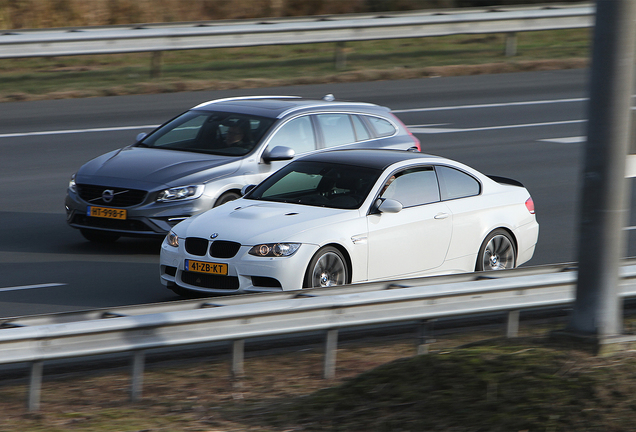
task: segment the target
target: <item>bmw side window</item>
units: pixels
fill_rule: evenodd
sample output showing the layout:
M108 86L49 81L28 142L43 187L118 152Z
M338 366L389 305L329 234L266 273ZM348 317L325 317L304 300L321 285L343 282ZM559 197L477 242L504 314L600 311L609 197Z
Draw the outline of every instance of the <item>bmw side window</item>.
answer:
M437 166L436 169L439 177L440 189L442 200L448 200L479 195L481 191L481 184L473 177L459 170L453 168L442 166Z
M356 141L352 123L348 114L317 114L316 117L320 126L324 140L324 147L327 148L352 143Z
M437 178L435 171L432 167L422 167L407 170L397 173L389 178L381 194L381 198L387 198L397 200L406 208L440 201L440 195Z
M392 123L385 119L377 117L370 116L366 116L366 118L375 130L377 136L380 137L392 136L397 132L395 127Z
M316 149L316 144L313 126L309 116L302 116L285 123L272 137L268 145L269 150L277 146L284 146L293 149L296 154L300 154L312 151Z

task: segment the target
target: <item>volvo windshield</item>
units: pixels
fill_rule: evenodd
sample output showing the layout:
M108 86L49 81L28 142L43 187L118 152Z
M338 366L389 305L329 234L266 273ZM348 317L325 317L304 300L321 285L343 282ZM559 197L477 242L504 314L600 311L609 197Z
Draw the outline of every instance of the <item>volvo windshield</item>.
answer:
M230 156L242 156L250 153L276 119L234 113L212 112L194 110L185 113L169 122L138 143L137 146L174 150L189 151Z

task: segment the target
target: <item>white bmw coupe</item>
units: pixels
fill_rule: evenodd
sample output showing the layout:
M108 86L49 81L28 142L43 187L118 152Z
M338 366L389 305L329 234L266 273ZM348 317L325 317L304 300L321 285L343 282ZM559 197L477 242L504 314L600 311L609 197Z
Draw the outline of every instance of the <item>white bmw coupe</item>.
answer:
M249 191L241 198L187 219L174 227L162 244L160 274L162 283L180 295L196 295L291 290L400 278L511 268L526 262L533 256L539 229L531 196L521 183L510 179L484 175L465 165L445 158L414 152L387 150L343 150L312 154L289 164Z

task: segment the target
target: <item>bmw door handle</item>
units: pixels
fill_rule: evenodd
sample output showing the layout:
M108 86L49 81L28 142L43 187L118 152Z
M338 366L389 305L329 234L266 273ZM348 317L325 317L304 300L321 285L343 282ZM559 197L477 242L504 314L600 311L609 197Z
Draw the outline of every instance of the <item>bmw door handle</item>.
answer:
M445 219L450 215L447 213L439 213L435 215L434 218L439 220L444 219Z

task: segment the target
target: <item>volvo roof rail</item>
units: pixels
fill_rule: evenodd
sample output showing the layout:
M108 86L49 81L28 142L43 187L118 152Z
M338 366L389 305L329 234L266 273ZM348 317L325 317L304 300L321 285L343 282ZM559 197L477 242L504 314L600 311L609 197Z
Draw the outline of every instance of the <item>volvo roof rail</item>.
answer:
M232 101L246 100L269 99L300 99L303 97L297 96L285 96L279 95L281 96L268 95L270 96L247 96L241 97L223 98L210 101L204 102L194 107L193 109L199 108L211 104Z

